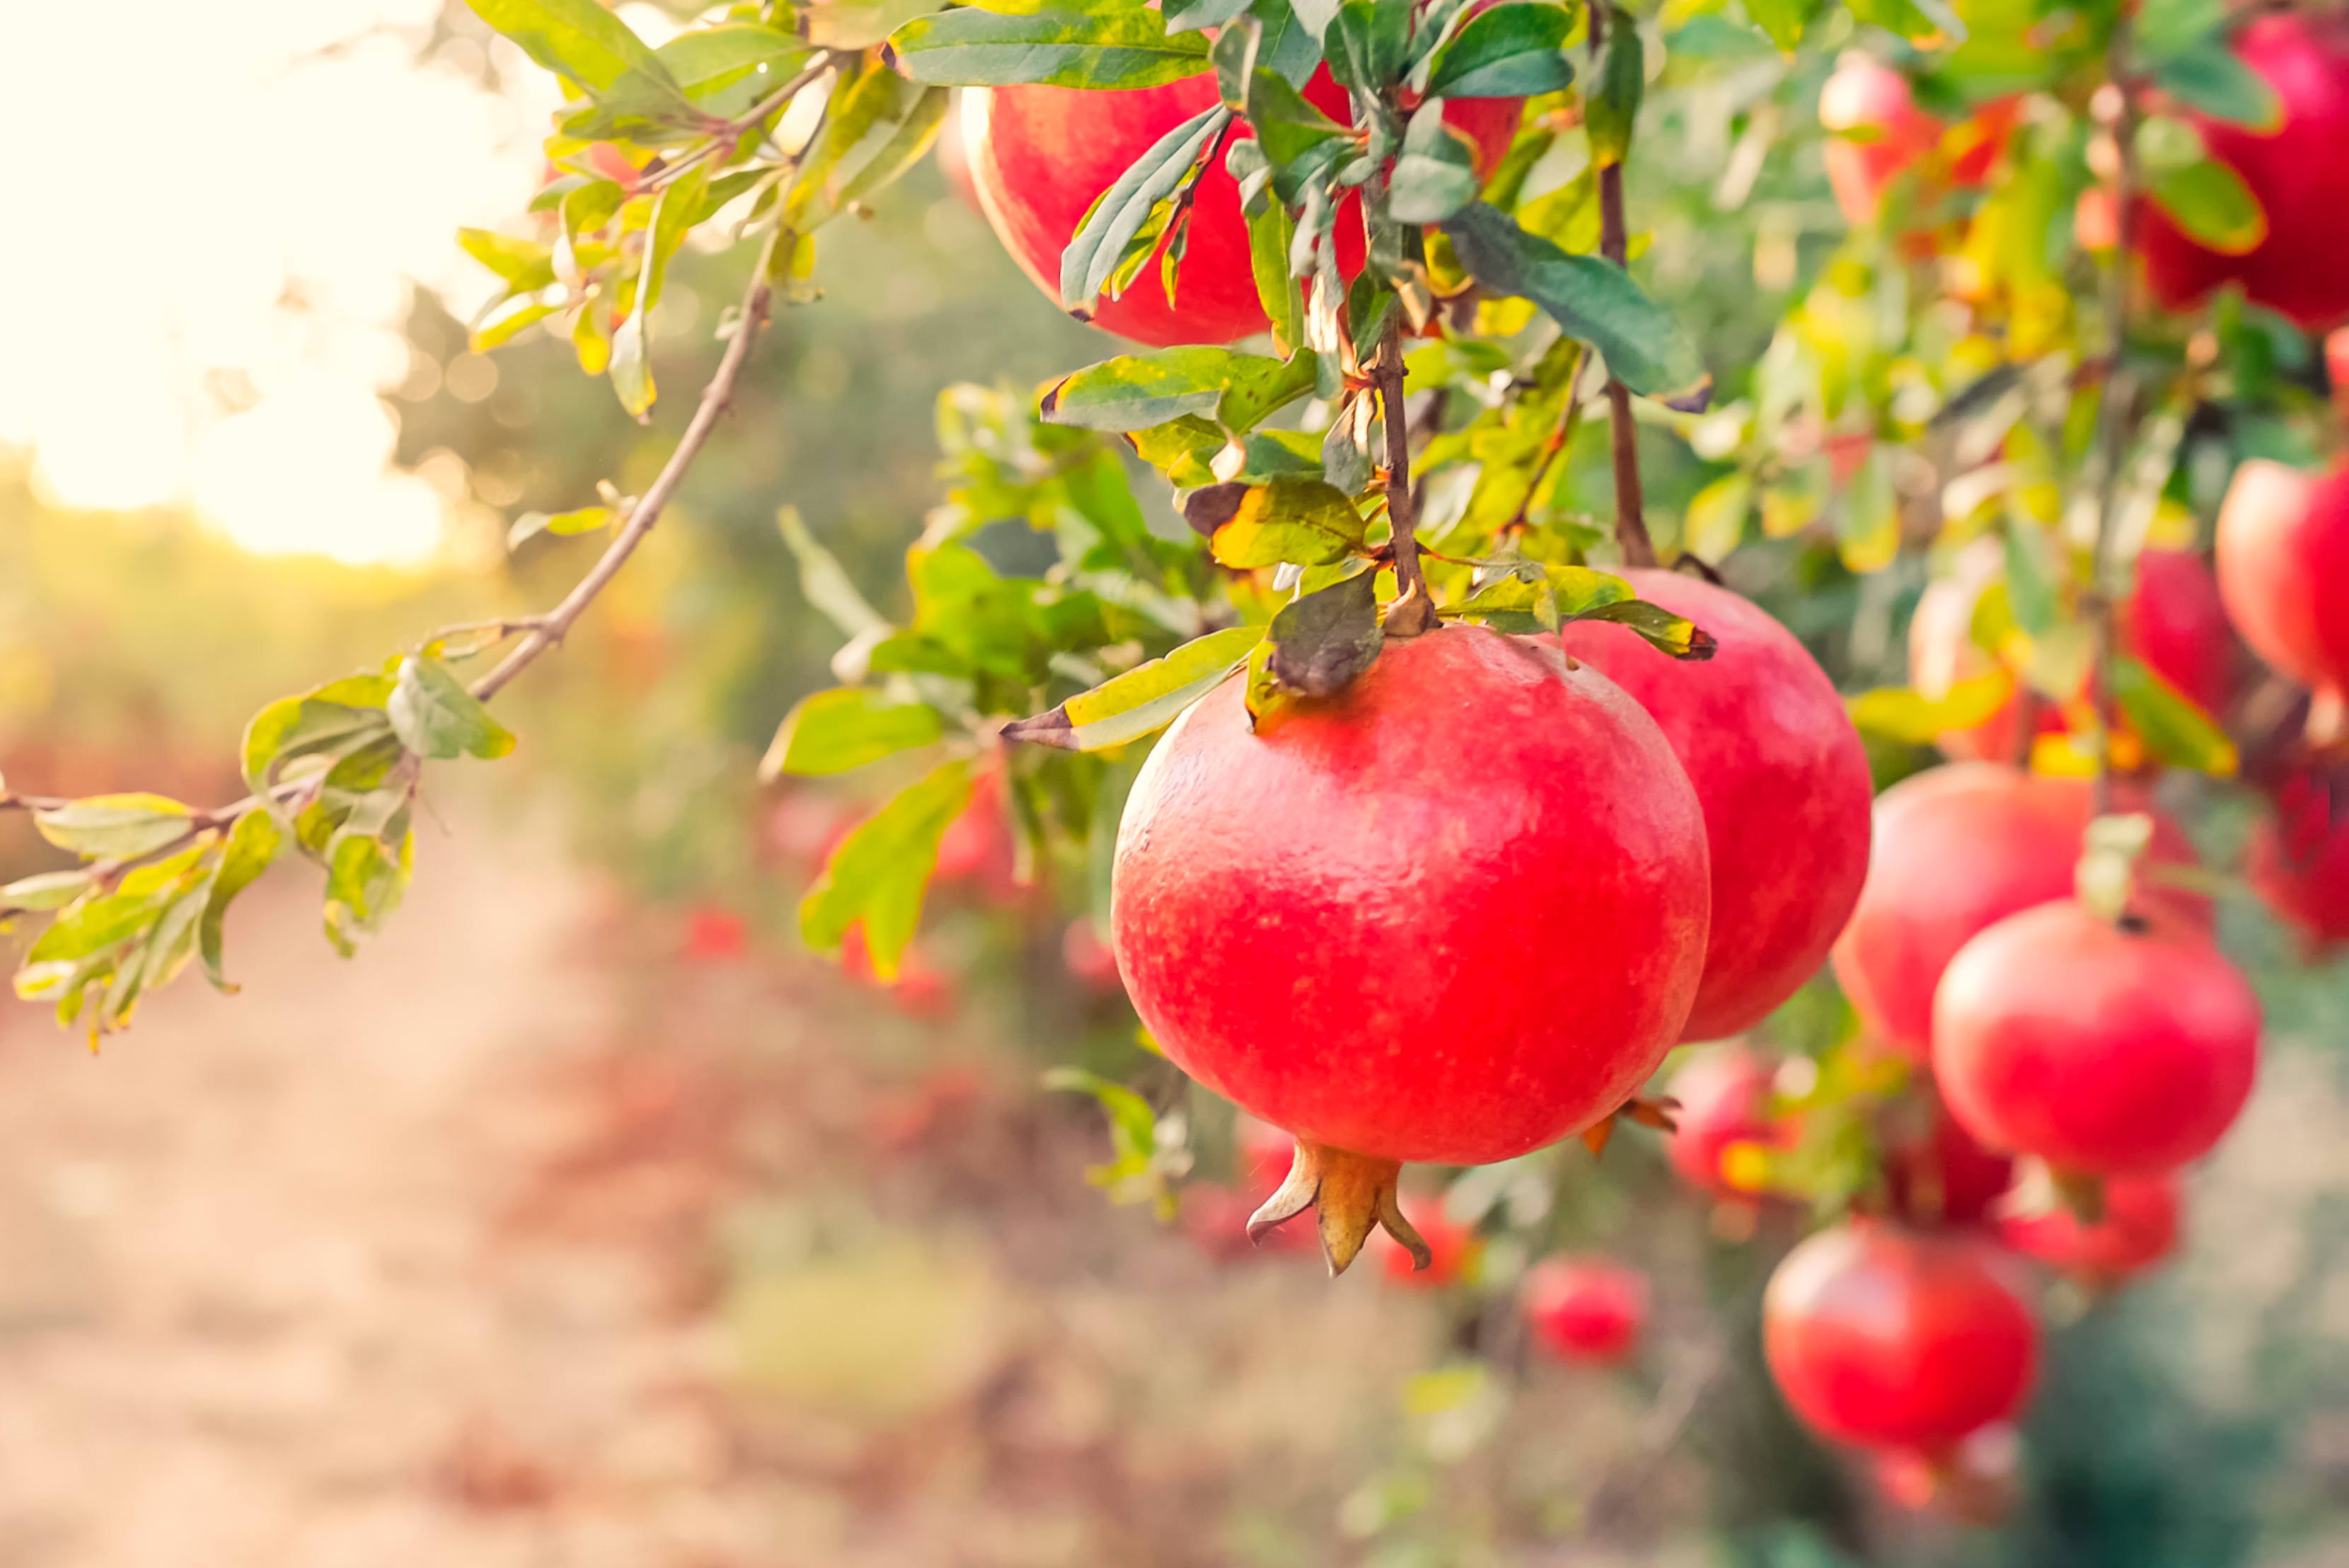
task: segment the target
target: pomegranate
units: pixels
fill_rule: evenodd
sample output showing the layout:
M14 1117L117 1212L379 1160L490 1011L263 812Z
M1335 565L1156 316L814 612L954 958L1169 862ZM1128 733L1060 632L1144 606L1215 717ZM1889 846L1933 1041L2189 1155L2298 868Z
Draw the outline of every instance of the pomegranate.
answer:
M2218 581L2226 610L2247 642L2277 671L2323 693L2349 692L2349 465L2319 478L2269 460L2253 458L2238 468L2220 509L2217 531Z
M1641 703L1662 729L1703 806L1711 860L1713 918L1702 979L1682 1038L1718 1039L1758 1023L1816 972L1856 902L1868 869L1871 782L1866 753L1834 685L1795 638L1768 614L1735 594L1683 574L1639 568L1624 574L1641 597L1691 619L1715 637L1719 648L1709 662L1692 665L1674 660L1624 627L1598 622L1569 625L1561 642L1568 655L1596 666Z
M2198 555L2182 550L2147 549L2137 557L2136 587L2120 610L2122 647L2207 713L2222 713L2233 693L2237 649L2215 580ZM1972 618L1982 594L2000 573L2002 554L1992 541L1988 550L1963 552L1955 573L1935 580L1920 597L1909 628L1909 659L1911 684L1927 697L1940 698L1960 682L1993 670L1994 657L1972 641ZM1978 725L1940 733L1936 742L1952 757L2004 760L2017 755L2020 697ZM2058 703L2042 702L2038 710L2037 733L2062 733L2069 727Z
M1783 1260L1764 1293L1764 1355L1779 1389L1800 1419L1825 1437L1857 1445L1947 1453L1970 1434L2015 1415L2028 1395L2035 1369L2038 1327L1991 1245L1965 1233L1922 1232L1865 1220L1842 1225L1807 1238Z
M1092 919L1081 916L1065 928L1061 945L1063 963L1071 975L1086 990L1105 995L1116 994L1122 989L1112 948L1097 935Z
M2273 792L2272 815L2257 825L2246 853L2246 875L2258 894L2281 919L2297 928L2318 951L2349 939L2349 797L2344 797L2340 780L2311 771L2289 774Z
M1729 1158L1736 1145L1783 1147L1791 1142L1792 1126L1771 1116L1775 1061L1742 1043L1729 1043L1698 1053L1668 1079L1665 1094L1678 1106L1672 1114L1676 1127L1668 1142L1669 1159L1676 1172L1696 1188L1722 1197L1750 1196L1752 1189L1733 1180Z
M1631 1098L1681 1031L1702 969L1710 896L1702 810L1664 736L1642 709L1596 670L1482 628L1454 627L1390 642L1364 676L1330 699L1303 701L1259 732L1250 731L1240 682L1227 682L1176 721L1137 776L1117 841L1112 891L1113 945L1136 1010L1166 1054L1187 1072L1299 1140L1288 1179L1253 1223L1261 1229L1320 1201L1320 1231L1333 1268L1350 1261L1373 1219L1396 1228L1395 1170L1404 1159L1473 1165L1512 1158L1595 1124Z
M680 955L688 961L699 963L723 962L741 958L748 950L750 937L749 924L738 914L717 905L698 905L688 912Z
M1982 1224L2013 1181L2013 1160L1983 1147L1936 1102L1930 1108L1928 1127L1920 1133L1888 1137L1883 1156L1887 1201L1893 1215L1912 1225L1960 1227Z
M2157 1172L2185 1164L2211 1148L2248 1099L2254 1074L2261 1019L2249 984L2205 936L2170 922L2108 921L2065 899L2009 917L1969 941L1948 966L1936 996L1933 1016L1933 1072L1952 1113L1978 1139L1995 1148L2038 1156L2060 1171L2113 1176Z
M1640 1272L1603 1258L1552 1258L1529 1270L1523 1285L1523 1310L1537 1342L1564 1362L1613 1366L1628 1359L1637 1347L1648 1317L1649 1282Z
M1899 173L1937 146L1943 130L1939 119L1916 108L1910 84L1904 75L1865 53L1847 50L1821 91L1817 112L1822 128L1835 133L1822 150L1831 189L1847 220L1856 225L1872 223L1879 208L1884 189Z
M1876 802L1874 857L1858 904L1834 950L1834 970L1866 1026L1888 1045L1921 1062L1930 1039L1933 992L1950 959L1974 935L2004 917L2069 895L2093 805L2087 780L2032 775L1999 763L1956 763L1919 774L1887 790ZM2208 900L2172 889L2148 887L2138 893L2144 908L2167 909L2181 919L2208 923ZM2151 862L2191 865L2192 848L2176 825L2157 812Z
M1049 296L1058 299L1061 254L1098 197L1166 132L1219 100L1216 77L1206 74L1157 87L1106 91L1030 85L965 91L961 130L980 207L1015 260ZM1173 306L1167 303L1154 264L1121 296L1093 301L1092 321L1109 331L1151 345L1229 342L1267 329L1268 323L1258 303L1237 187L1218 154L1199 181ZM1445 119L1475 141L1478 170L1488 173L1508 149L1520 117L1519 99L1447 99ZM1350 279L1362 265L1365 244L1358 196L1349 195L1340 208L1336 233L1339 268ZM1306 100L1341 123L1350 121L1350 104L1324 67L1303 89ZM1244 121L1236 124L1233 138L1253 135Z
M2237 56L2273 88L2282 104L2282 124L2266 131L2189 113L2210 156L2234 169L2267 216L2264 239L2243 255L2222 255L2190 240L2157 204L2147 203L2139 219L2137 244L2155 296L2169 309L2187 309L2222 283L2239 282L2250 299L2289 316L2304 327L2320 328L2349 314L2349 270L2339 263L2349 244L2349 26L2339 16L2292 10L2262 16L2243 28L2234 46Z
M1930 1509L1976 1525L1995 1526L2005 1519L2019 1498L2020 1436L2010 1422L1995 1422L1971 1432L1944 1452L1926 1454L1910 1449L1879 1450L1871 1456L1873 1477L1887 1501L1909 1511Z
M1474 1228L1450 1220L1441 1201L1409 1199L1401 1205L1406 1222L1423 1241L1428 1256L1425 1262L1394 1236L1381 1231L1371 1237L1369 1245L1376 1252L1382 1275L1392 1282L1417 1288L1433 1288L1459 1281L1481 1251L1481 1242Z
M933 883L943 888L964 887L976 890L988 902L1003 906L1017 903L1026 892L1018 880L1015 845L1005 801L1006 782L1000 766L989 765L978 772L969 803L942 834L933 875Z
M2117 1179L2103 1184L2103 1216L2089 1224L2061 1205L2041 1214L2007 1219L1998 1229L2003 1244L2095 1287L2110 1288L2167 1259L2175 1249L2180 1230L2180 1186L2174 1172L2156 1176Z

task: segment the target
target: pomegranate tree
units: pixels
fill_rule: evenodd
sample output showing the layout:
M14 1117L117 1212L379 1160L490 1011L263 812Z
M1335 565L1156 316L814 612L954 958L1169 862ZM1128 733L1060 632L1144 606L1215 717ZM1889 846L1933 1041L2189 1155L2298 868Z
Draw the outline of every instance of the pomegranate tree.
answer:
M1527 1272L1522 1289L1522 1309L1537 1344L1562 1361L1586 1365L1614 1366L1629 1359L1637 1349L1648 1318L1649 1287L1646 1276L1635 1269L1601 1257L1562 1257L1547 1260Z
M1712 867L1712 923L1704 971L1682 1038L1719 1039L1759 1023L1816 971L1857 900L1868 867L1871 785L1867 756L1833 684L1797 639L1773 618L1736 594L1685 575L1636 568L1625 576L1642 597L1702 625L1717 647L1708 662L1692 666L1675 660L1624 627L1586 622L1564 629L1567 653L1601 670L1645 707L1671 743L1703 808Z
M1394 1196L1400 1162L1484 1163L1519 1155L1594 1124L1632 1096L1681 1032L1702 971L1710 898L1702 809L1661 731L1599 671L1483 628L1456 627L1389 643L1365 674L1341 692L1252 729L1239 682L1227 682L1185 713L1158 743L1134 784L1118 836L1112 897L1113 945L1137 1011L1169 1058L1299 1142L1289 1177L1252 1224L1268 1227L1317 1203L1330 1263L1342 1269L1375 1220L1412 1241Z
M1764 1300L1764 1355L1777 1386L1800 1419L1824 1437L1857 1446L1943 1453L1977 1430L2016 1415L2029 1393L2036 1366L2038 1330L2033 1315L1993 1247L1970 1234L1920 1231L1865 1220L1816 1233L1785 1256L1769 1282Z
M2060 1171L2105 1176L2155 1174L2190 1162L2212 1147L2246 1103L2254 1076L2261 1023L2260 1007L2248 983L2206 937L2172 920L2110 919L2066 899L2011 916L1972 938L1950 963L1936 995L1932 1024L1934 1076L1952 1113L1976 1137L1993 1148L2037 1156Z

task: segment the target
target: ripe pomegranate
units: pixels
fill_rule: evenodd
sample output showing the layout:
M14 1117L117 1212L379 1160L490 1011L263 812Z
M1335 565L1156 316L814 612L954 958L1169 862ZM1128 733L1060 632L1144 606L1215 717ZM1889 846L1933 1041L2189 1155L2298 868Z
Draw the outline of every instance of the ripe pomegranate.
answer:
M2349 417L2349 326L2336 329L2327 336L2323 347L2328 379L2335 406L2345 417Z
M1063 962L1071 977L1088 991L1105 995L1115 995L1123 990L1112 948L1099 937L1090 918L1080 917L1066 927L1061 945Z
M1944 1453L1972 1432L2014 1415L2026 1398L2035 1370L2038 1327L1992 1246L1964 1233L1924 1232L1863 1220L1820 1232L1800 1243L1780 1264L1764 1293L1764 1355L1779 1389L1800 1419L1825 1437L1857 1445Z
M2136 587L2120 610L2121 647L2208 713L2222 713L2233 694L2237 650L2215 580L2199 556L2186 550L2147 549L2137 557ZM1964 552L1955 572L1929 585L1910 621L1909 656L1911 684L1926 696L1939 698L1961 681L1990 672L1995 657L1972 641L1972 620L1980 597L2002 570L2002 551ZM1935 739L1944 752L1958 758L2010 759L2019 751L2016 729L2023 702L2019 696L1979 725L1943 732ZM2038 733L2063 733L2069 726L2058 703L2042 702L2038 709Z
M2168 309L2189 308L2223 282L2240 282L2249 298L2289 316L2304 327L2320 328L2349 314L2349 271L2339 261L2349 245L2349 25L2339 16L2292 10L2261 16L2243 28L2234 46L2237 56L2272 88L2282 104L2282 124L2268 132L2189 112L2210 156L2232 168L2260 203L2267 221L2265 237L2245 255L2222 255L2190 240L2158 205L2148 202L2139 218L2137 245L2155 295Z
M1703 978L1682 1038L1714 1040L1757 1023L1816 972L1856 902L1867 871L1872 785L1865 750L1830 680L1795 637L1769 615L1734 593L1680 573L1637 568L1624 574L1643 598L1691 619L1714 636L1719 646L1712 659L1695 666L1671 659L1625 627L1598 622L1568 625L1561 643L1569 655L1596 666L1645 706L1670 741L1703 806L1711 859L1713 919Z
M2002 1523L2019 1499L2020 1438L2012 1423L1995 1422L1971 1432L1942 1453L1926 1454L1908 1449L1881 1450L1871 1456L1874 1478L1887 1500L1906 1511L1930 1509L1985 1528Z
M1289 1177L1254 1224L1277 1224L1320 1199L1320 1231L1334 1268L1350 1262L1374 1218L1395 1229L1394 1177L1401 1160L1480 1164L1523 1154L1596 1123L1631 1097L1680 1033L1702 971L1710 899L1702 809L1664 736L1640 707L1596 670L1481 628L1455 627L1390 642L1368 672L1335 697L1304 702L1252 732L1238 682L1226 683L1181 717L1153 750L1130 795L1116 847L1112 916L1118 962L1143 1022L1178 1066L1299 1140Z
M748 950L750 935L748 924L741 916L721 907L708 904L696 906L688 913L681 951L687 961L700 963L722 962L740 958Z
M1526 1276L1522 1298L1524 1314L1537 1343L1567 1363L1615 1366L1628 1359L1638 1346L1648 1317L1649 1282L1642 1272L1603 1258L1553 1258L1535 1266Z
M1482 1243L1475 1229L1450 1220L1440 1201L1415 1199L1403 1201L1401 1208L1408 1224L1423 1241L1429 1258L1425 1262L1395 1237L1382 1231L1371 1236L1369 1246L1377 1255L1381 1272L1390 1282L1415 1288L1433 1288L1459 1281L1481 1251Z
M1817 111L1822 127L1834 133L1823 150L1830 187L1847 220L1857 226L1874 222L1884 189L1899 172L1937 146L1943 130L1940 119L1917 109L1909 82L1904 75L1867 54L1847 50L1821 91Z
M2259 1004L2248 983L2204 935L2168 922L2109 922L2066 899L2013 916L1972 939L1950 963L1937 993L1933 1016L1933 1071L1952 1114L1979 1139L1995 1148L2039 1156L2058 1170L2114 1176L2158 1172L2182 1165L2208 1152L2240 1112L2253 1084L2261 1022Z
M1710 1048L1693 1055L1669 1078L1664 1094L1678 1104L1672 1115L1676 1127L1667 1144L1671 1165L1691 1185L1721 1197L1751 1197L1753 1189L1733 1180L1726 1158L1736 1145L1784 1147L1791 1141L1792 1127L1770 1115L1775 1062L1742 1043L1733 1042Z
M1030 85L965 91L961 129L980 206L1015 261L1049 296L1058 299L1061 254L1098 197L1164 134L1219 99L1216 78L1206 73L1159 87L1102 91ZM1109 331L1151 345L1229 342L1268 328L1258 303L1237 187L1218 154L1198 183L1174 306L1168 306L1154 264L1121 296L1094 301L1092 321ZM1474 140L1479 171L1489 172L1507 150L1521 115L1519 99L1447 99L1445 120ZM1365 244L1358 197L1350 195L1340 209L1336 233L1339 268L1350 279L1362 265ZM1342 124L1351 119L1349 100L1324 67L1303 89L1307 100ZM1232 133L1236 139L1254 134L1242 121Z
M1951 958L1974 935L2004 917L2069 895L2093 805L2087 780L2028 774L1999 763L1955 763L1914 775L1886 791L1876 802L1873 858L1864 890L1833 954L1837 975L1868 1028L1887 1044L1921 1062L1930 1040L1933 993ZM2145 886L2137 896L2143 908L2167 909L2181 919L2208 923L2208 900L2172 889ZM2191 865L2193 850L2176 825L2158 812L2150 862Z
M2298 928L2317 951L2349 939L2349 797L2343 794L2340 780L2314 772L2299 772L2287 776L2273 792L2272 815L2257 825L2246 852L2246 874L2252 887L2279 918Z
M1888 1137L1882 1158L1888 1203L1891 1213L1910 1225L1960 1227L1981 1224L2013 1182L2013 1161L2010 1157L1985 1148L1936 1102L1931 1107L1926 1127L1920 1132Z
M2164 1261L2175 1249L2179 1235L2181 1202L2178 1179L2173 1172L2147 1177L2116 1179L2103 1185L2103 1216L2094 1223L2085 1223L2068 1209L2058 1206L2044 1213L2007 1219L1999 1226L1999 1239L2013 1250L2040 1261L2090 1285L2107 1289Z
M2219 587L2228 613L2245 639L2275 670L2323 693L2349 692L2349 465L2318 477L2266 459L2252 459L2238 468L2220 509L2216 537Z
M1005 805L1006 782L1000 767L989 765L978 773L968 804L942 834L933 875L934 884L946 888L963 887L974 889L988 902L1004 906L1018 902L1028 891L1018 882L1015 845Z
M901 955L896 979L883 982L874 970L863 922L859 921L843 932L839 961L842 971L849 979L886 989L896 1009L910 1017L935 1021L952 1015L959 1002L958 988L953 976L932 964L918 947L910 947Z

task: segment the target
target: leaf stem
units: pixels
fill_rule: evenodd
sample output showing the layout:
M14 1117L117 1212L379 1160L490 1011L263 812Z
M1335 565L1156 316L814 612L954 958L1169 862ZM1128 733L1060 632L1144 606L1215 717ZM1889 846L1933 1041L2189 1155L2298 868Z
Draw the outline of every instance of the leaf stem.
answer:
M1619 549L1627 566L1652 567L1658 561L1645 522L1642 485L1629 388L1610 376L1608 389L1616 510L1615 531ZM1599 171L1598 182L1601 221L1600 254L1619 268L1628 268L1628 240L1624 205L1622 161L1607 162ZM1594 62L1600 58L1609 23L1615 11L1609 0L1594 0L1590 11L1589 47Z

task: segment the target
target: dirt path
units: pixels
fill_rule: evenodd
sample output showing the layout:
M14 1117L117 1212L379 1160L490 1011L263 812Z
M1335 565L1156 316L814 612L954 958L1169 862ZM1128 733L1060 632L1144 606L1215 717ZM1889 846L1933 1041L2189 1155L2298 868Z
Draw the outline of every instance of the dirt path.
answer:
M232 1001L185 981L97 1059L20 1007L0 1025L0 1566L85 1568L434 1565L734 1563L754 1555L755 1508L726 1478L725 1438L704 1397L709 1335L677 1306L672 1259L626 1229L515 1244L512 1210L553 1151L579 1137L578 1109L536 1085L609 1021L612 982L576 952L588 892L554 861L478 831L434 842L412 898L381 942L348 965L331 957L301 886L240 912L231 960L247 992Z

